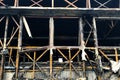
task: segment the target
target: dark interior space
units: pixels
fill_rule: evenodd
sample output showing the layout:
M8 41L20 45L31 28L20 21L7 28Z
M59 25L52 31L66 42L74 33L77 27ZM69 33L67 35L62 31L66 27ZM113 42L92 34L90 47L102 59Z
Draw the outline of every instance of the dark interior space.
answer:
M120 44L120 38L119 33L120 35L119 31L120 33L120 28L119 30L120 25L119 20L99 20L95 21L97 22L97 27L98 41L100 46L119 46Z
M55 39L54 37L55 43L55 47L56 45L59 46L77 46L78 44L78 32L79 28L78 23L78 19L73 19L75 18L71 19L55 19L55 23L54 21L55 25L54 24L55 28Z
M23 33L23 45L26 46L32 45L35 46L48 46L49 44L49 19L47 18L27 18L28 23L32 34L32 38L29 37L25 29L22 30L24 30Z

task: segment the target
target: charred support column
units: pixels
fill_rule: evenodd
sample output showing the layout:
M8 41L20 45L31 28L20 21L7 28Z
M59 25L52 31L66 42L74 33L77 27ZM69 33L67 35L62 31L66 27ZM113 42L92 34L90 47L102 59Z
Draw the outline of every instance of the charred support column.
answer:
M80 40L81 45L80 45L82 50L82 54L81 55L83 63L83 67L82 65L83 71L83 77L81 78L85 79L86 78L85 67L85 62L86 60L85 55L86 57L85 48L84 38L83 27L83 21L81 17L79 20L79 30L80 34L79 32L80 38L79 36Z
M52 4L51 2L52 5L52 9L54 6L54 0L52 0Z
M94 36L95 48L95 55L98 56L98 44L97 33L96 22L94 16L93 18L93 32Z
M36 52L34 52L34 56L33 67L33 79L35 79L35 69L36 57Z
M1 59L1 63L0 76L0 80L2 80L4 75L4 70L5 58L5 54L7 54L7 48L6 50L7 45L6 47L7 41L7 35L8 27L9 17L7 15L6 19L5 30L4 35L4 39L3 50L1 52L1 57L2 55Z
M97 32L96 21L94 17L93 18L93 29L94 39L95 49L95 53L98 64L97 67L98 65L100 69L101 67L101 62L100 64L101 60L101 57L99 56L98 49L98 43ZM97 76L98 74L98 80L101 80L100 74L98 72Z
M86 8L91 8L91 5L90 0L86 0Z
M53 61L53 53L54 39L54 21L53 17L50 17L49 24L49 39L50 53L50 65L49 63L50 67L50 80L53 80L53 63L52 65ZM52 0L51 3L52 8L54 8L54 0Z
M15 7L19 6L19 0L14 0L14 5Z
M20 23L18 36L18 48L16 58L16 65L15 78L18 79L18 75L19 67L19 52L21 51L22 43L22 35L23 23L23 17L21 15L20 19Z
M50 52L50 79L52 79L52 73L53 75L52 71L53 73L52 66L53 56L53 52L54 40L54 19L52 18L50 18L49 23L49 35L50 39L49 40Z
M70 74L69 79L70 80L72 79L72 65L71 61L72 63L71 58L71 52L70 47L68 52L69 54L69 66L70 73L69 76Z
M83 26L82 19L81 17L79 20L79 24L78 37L78 46L81 46L81 37L83 40L83 33L81 31L81 26ZM77 55L77 61L80 62L80 57L81 56Z
M115 57L117 63L119 61L117 48L113 49L115 50Z

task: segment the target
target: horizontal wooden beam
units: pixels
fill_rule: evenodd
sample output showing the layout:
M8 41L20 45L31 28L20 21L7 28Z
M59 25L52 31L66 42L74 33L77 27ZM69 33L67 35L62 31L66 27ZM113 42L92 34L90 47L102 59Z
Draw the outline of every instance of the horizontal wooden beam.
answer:
M22 46L23 51L29 51L30 50L35 51L33 50L37 51L35 50L41 50L50 49L50 46ZM53 46L53 49L82 49L82 47L80 46ZM98 46L98 49L108 50L112 50L113 48L113 51L116 47L119 51L120 50L120 46ZM18 49L18 47L16 46L9 46L6 48L11 49ZM85 47L85 49L93 49L94 51L95 47ZM0 47L1 50L3 48L1 47Z
M43 7L0 7L0 15L17 15L26 16L30 16L45 17L76 17L87 16L102 17L120 17L120 8L89 8L91 9L87 8L59 8L61 7L57 8Z

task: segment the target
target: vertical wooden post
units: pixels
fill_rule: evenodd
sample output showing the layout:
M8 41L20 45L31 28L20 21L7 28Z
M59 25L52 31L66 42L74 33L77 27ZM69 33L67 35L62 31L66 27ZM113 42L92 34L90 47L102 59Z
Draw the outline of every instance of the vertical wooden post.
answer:
M54 21L53 17L50 17L49 24L49 38L51 39L49 39L50 53L50 79L52 79L52 73L53 75L52 71L53 73L52 65L53 57L53 53L54 39ZM54 8L54 0L52 0L51 3L52 8Z
M94 36L95 48L95 53L97 57L98 55L98 44L97 33L96 22L94 16L93 19L93 32Z
M35 79L35 69L36 57L36 52L34 52L34 56L33 67L33 79Z
M119 61L118 56L118 52L116 48L115 49L115 58L117 63Z
M84 60L82 64L84 65L82 65L83 69L82 67L83 71L83 78L86 78L86 70L85 66L86 68L85 62Z
M8 63L10 64L12 53L12 49L11 47L9 55L9 59Z
M86 8L91 8L91 5L90 0L86 0Z
M82 23L82 18L80 18L78 23L79 23L78 36L78 46L81 46L81 26L83 26ZM77 61L80 62L80 55L77 55Z
M73 79L72 78L72 68L71 57L71 52L69 48L69 65L70 73L69 80Z
M52 73L53 75L52 71L53 73L52 66L53 56L53 52L54 40L54 19L52 18L50 18L49 23L49 35L50 39L49 40L50 52L50 77L52 80Z
M19 67L19 52L21 51L22 43L22 34L23 24L23 20L21 15L20 20L20 24L18 36L18 48L16 58L16 65L15 78L18 79L18 75Z
M52 59L53 55L53 52L51 48L50 51L50 80L52 80L52 76L53 72L52 66L53 58Z
M4 39L3 50L0 52L2 53L1 56L1 61L0 74L0 80L2 80L4 75L4 70L5 58L5 57L6 52L5 54L6 50L7 45L6 47L7 41L7 35L8 27L9 17L7 15L6 19L5 30L4 35Z
M4 55L2 53L1 57L1 61L0 74L0 80L2 80L4 75Z
M98 49L98 43L97 34L97 30L95 18L93 16L93 31L94 37L95 49L95 53L97 60L99 56ZM101 76L98 72L98 77L97 75L98 80L101 80ZM99 66L100 66L100 65L99 64Z
M52 3L52 9L54 6L54 0L52 0L51 5Z
M79 36L80 40L79 38L80 41L80 45L82 48L85 47L84 42L84 37L83 33L84 35L83 30L83 21L81 17L79 20L79 30L80 34L79 32L80 38Z
M15 0L14 2L14 6L17 7L19 6L19 0Z
M82 54L85 52L83 52L85 48L84 38L84 34L83 30L84 32L83 27L83 22L82 18L79 19L79 23L80 35L80 41L82 50ZM84 59L82 64L84 65L82 66L83 72L83 78L87 77L86 76L85 69L85 61Z
M7 35L8 27L9 17L6 17L6 23L5 27L4 40L3 49L6 49L7 45L6 46L7 42Z

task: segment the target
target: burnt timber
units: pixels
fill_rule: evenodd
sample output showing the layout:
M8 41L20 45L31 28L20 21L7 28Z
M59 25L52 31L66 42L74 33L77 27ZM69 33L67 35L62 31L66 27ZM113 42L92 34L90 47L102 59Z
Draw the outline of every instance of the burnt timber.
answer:
M47 7L49 8L45 7L41 8L42 7L0 7L0 14L3 15L16 15L27 16L31 16L46 17L80 17L88 15L90 16L97 17L120 17L120 9L118 8L91 8L93 9L89 8L66 8L62 7L58 8L53 8Z
M119 80L120 74L120 34L119 30L120 20L120 0L103 0L105 1L99 0L61 0L27 0L21 1L23 0L0 0L0 62L0 80L22 80L26 79L45 80L107 80L105 79L114 80Z

